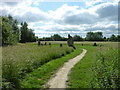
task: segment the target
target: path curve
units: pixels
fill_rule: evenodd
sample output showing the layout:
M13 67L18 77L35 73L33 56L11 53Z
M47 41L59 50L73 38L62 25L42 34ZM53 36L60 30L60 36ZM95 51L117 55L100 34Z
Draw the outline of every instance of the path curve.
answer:
M47 83L45 86L45 87L54 88L66 88L67 86L66 87L66 82L68 79L68 75L71 69L72 68L73 68L75 64L79 62L85 55L87 51L88 50L84 49L83 50L81 54L77 56L72 59L71 58L68 62L64 63L63 67L59 69L57 73L56 72L55 77L51 78Z

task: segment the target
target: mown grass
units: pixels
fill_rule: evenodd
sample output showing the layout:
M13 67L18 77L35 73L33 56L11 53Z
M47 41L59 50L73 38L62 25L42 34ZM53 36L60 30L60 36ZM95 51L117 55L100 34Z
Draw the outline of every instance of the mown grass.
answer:
M3 52L2 61L2 72L3 87L5 88L9 87L7 88L19 88L20 86L20 81L22 78L23 80L26 75L26 74L31 72L35 69L36 69L42 65L54 59L59 58L66 55L67 54L68 54L73 51L73 49L68 47L65 45L62 46L64 47L59 47L59 45L46 46L42 46L38 47L37 44L33 43L28 43L26 44L20 44L13 46L11 46L3 47L2 54Z
M76 50L70 54L67 55L63 57L56 59L53 60L43 65L37 69L35 70L31 73L26 76L24 80L21 81L22 88L42 88L45 86L43 86L50 78L56 71L56 69L57 71L59 67L60 68L64 63L65 62L79 54L80 54L81 50L82 52L81 45L76 45L77 50Z
M119 60L118 54L119 56L118 51L118 43L110 43L108 44L104 43L100 43L101 45L97 47L89 46L83 46L89 51L85 54L87 55L77 64L75 66L72 70L70 74L69 73L69 77L68 84L70 88L116 88L120 87L119 84L120 81L119 80L118 69L119 71L118 62L118 58Z
M72 68L71 73L69 75L68 86L71 88L83 88L88 87L86 88L91 88L90 82L92 79L90 78L94 75L92 75L92 69L91 71L92 66L95 61L95 57L93 55L95 54L94 50L95 52L96 47L91 46L93 45L89 45L87 46L83 46L83 49L84 47L87 51L86 56L85 54L85 58L84 56L83 58L80 62L76 64L74 68Z

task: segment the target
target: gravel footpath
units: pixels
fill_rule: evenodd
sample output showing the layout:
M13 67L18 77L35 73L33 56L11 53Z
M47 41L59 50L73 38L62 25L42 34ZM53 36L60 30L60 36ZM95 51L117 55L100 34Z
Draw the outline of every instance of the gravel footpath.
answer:
M54 76L55 77L53 77L49 80L45 86L45 87L54 88L66 88L67 86L66 87L66 82L68 79L68 75L70 71L74 66L74 65L80 61L85 55L87 51L88 50L83 49L82 53L79 55L75 57L74 58L69 60L68 62L64 63L63 67L60 68Z

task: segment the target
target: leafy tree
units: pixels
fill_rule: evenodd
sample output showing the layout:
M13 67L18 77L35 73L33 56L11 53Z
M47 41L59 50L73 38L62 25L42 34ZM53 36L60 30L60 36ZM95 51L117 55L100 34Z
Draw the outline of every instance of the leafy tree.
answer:
M64 37L63 36L61 41L67 41L68 39Z
M28 29L28 25L25 21L24 23L21 23L21 41L19 41L23 43L28 42L32 42L36 41L36 39L35 34L34 34L32 29Z
M77 35L76 35L73 37L74 41L83 41L83 38Z
M52 41L52 38L50 37L44 37L40 40L45 41Z
M62 37L60 36L61 35L55 34L52 36L50 37L55 41L61 41L62 39Z
M0 23L1 25L0 26L2 26L2 45L11 45L17 43L17 39L15 34L14 36L12 29L13 31L12 26L9 22L10 22L10 21L8 17L0 17L2 21L2 23Z
M21 31L21 41L19 41L23 43L27 42L28 37L27 39L27 37L28 33L27 35L28 30L28 26L27 28L28 24L25 22L23 23L21 23L21 29L20 27Z
M102 32L98 32L94 33L95 42L97 40L98 41L102 41L103 39L103 37Z
M8 19L4 17L2 19L2 44L5 45L10 44L10 39L12 35L12 28L8 22Z
M109 41L117 41L117 38L113 33L109 39Z
M12 27L12 32L19 42L19 32L18 21L14 19L13 18L10 14L8 17L9 21L8 20L9 23Z
M91 41L95 40L94 39L94 33L92 32L88 32L86 38L86 40Z
M11 45L17 43L18 41L23 42L31 42L36 41L35 33L34 33L32 29L28 29L28 24L26 22L22 23L21 24L21 28L19 29L18 25L18 21L14 19L13 18L10 14L8 17L0 16L0 21L1 19L2 23L0 23L0 25L2 28L2 38L0 36L0 40L1 38L2 40L2 45Z
M117 35L117 41L119 41L120 43L120 35Z
M27 41L29 42L33 42L37 40L36 39L35 34L34 34L32 29L28 29L28 36L27 39L28 37Z
M86 36L86 40L89 41L102 41L103 39L103 37L102 32L98 32L92 33L94 32L88 32Z

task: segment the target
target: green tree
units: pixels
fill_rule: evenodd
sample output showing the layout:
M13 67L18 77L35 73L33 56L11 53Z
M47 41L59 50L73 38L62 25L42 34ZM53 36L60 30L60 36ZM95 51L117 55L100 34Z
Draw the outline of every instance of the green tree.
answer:
M28 24L25 22L23 23L21 23L21 29L20 27L21 31L21 41L19 41L23 43L27 42L28 37L27 39L28 33L28 26L27 28Z
M86 36L86 40L91 41L95 40L94 39L94 33L92 32L88 32Z
M14 19L13 18L10 14L8 17L2 16L0 16L0 21L2 21L2 23L0 23L0 25L2 28L2 38L0 36L0 40L1 38L2 40L2 45L11 45L17 43L18 41L23 42L31 42L36 41L35 33L34 33L32 29L28 29L28 24L26 22L22 23L21 24L21 28L19 29L18 25L18 21Z
M73 37L74 41L83 41L83 38L78 35L76 35Z
M19 41L23 43L28 42L32 42L36 41L35 32L34 34L33 30L28 28L28 26L27 22L23 22L25 23L21 23L21 30L20 28L21 32L21 41Z
M86 40L89 41L102 41L103 39L103 37L102 32L98 32L92 33L94 32L88 32L86 36Z
M61 35L55 34L52 36L50 37L55 41L61 41L62 39L62 37L60 36Z
M94 33L94 40L97 41L102 41L103 39L103 37L102 32L98 32Z
M12 29L13 31L12 26L9 22L10 22L10 21L8 17L0 17L2 21L2 23L0 23L1 25L0 26L2 26L2 45L11 45L17 43L17 39L15 34L14 36Z
M27 39L28 37L27 41L29 42L33 42L36 41L35 32L34 34L32 29L28 29L28 35Z
M52 41L52 38L50 37L44 37L38 40L42 41Z
M109 41L117 41L117 38L113 33L109 39Z
M8 22L7 18L4 18L3 16L2 23L2 44L5 45L11 44L12 30L12 28Z
M10 14L8 17L9 21L9 23L12 27L12 32L14 35L14 36L17 40L18 42L19 40L19 32L18 21L14 19L13 18Z
M62 37L62 41L67 41L68 39L64 37Z
M120 35L117 35L117 41L120 42Z

